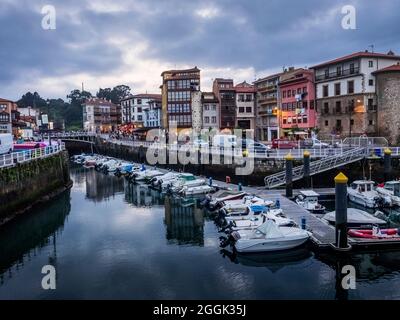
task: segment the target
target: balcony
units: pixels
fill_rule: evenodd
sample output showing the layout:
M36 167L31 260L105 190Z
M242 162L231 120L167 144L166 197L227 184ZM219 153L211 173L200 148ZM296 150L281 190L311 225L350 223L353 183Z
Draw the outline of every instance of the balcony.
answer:
M267 103L272 103L277 101L277 97L275 96L268 96L270 97L261 96L260 98L259 96L258 103L262 104Z
M358 75L360 70L359 71L359 67L353 67L355 68L344 69L339 72L336 71L319 75L315 77L316 81L318 81L327 80L337 78L344 77L352 75Z
M258 110L258 115L263 116L276 116L277 114L277 110L260 110L259 112Z

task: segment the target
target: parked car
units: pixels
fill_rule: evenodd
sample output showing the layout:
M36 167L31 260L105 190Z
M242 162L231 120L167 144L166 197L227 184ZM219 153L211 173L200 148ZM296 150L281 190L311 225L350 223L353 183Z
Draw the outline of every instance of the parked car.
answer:
M301 147L304 148L328 148L329 146L329 144L321 141L315 138L307 138L303 140L302 140L300 144Z
M235 147L237 143L237 138L235 135L231 135L225 134L227 135L221 134L219 135L215 135L213 138L213 146L218 147L224 148Z
M298 148L299 146L298 142L286 139L274 139L272 142L272 148L275 149L291 149Z
M253 139L243 139L242 142L242 149L245 150L254 150L254 153L257 154L266 154L271 148L271 147L260 142L252 140Z

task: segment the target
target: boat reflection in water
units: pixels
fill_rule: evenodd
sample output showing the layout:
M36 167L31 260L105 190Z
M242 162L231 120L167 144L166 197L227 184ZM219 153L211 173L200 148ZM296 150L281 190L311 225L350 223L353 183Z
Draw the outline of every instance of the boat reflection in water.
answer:
M79 176L83 174L85 176L86 198L94 202L100 202L107 201L115 197L116 194L120 194L124 192L124 179L113 176L115 175L110 175L100 174L93 169L87 169L74 175L78 177L74 179L81 179Z
M57 197L56 201L52 201L45 205L38 206L28 214L18 217L0 229L0 285L4 283L4 278L12 278L14 273L21 269L31 261L32 257L39 255L43 248L51 246L51 252L48 258L48 263L57 266L57 238L61 236L71 208L70 203L70 190Z
M156 205L160 205L160 206L164 204L164 198L162 194L157 191L150 188L146 185L140 184L135 184L129 183L125 181L125 187L124 185L125 193L125 201L128 203L133 205L137 207L145 206L147 207Z
M203 246L204 244L204 216L203 209L198 207L196 199L182 199L166 196L164 204L165 208L165 222L167 231L166 234L167 240L171 243L176 244L189 244Z
M221 255L225 258L229 258L232 262L236 264L240 264L244 266L255 267L267 268L273 273L277 271L286 267L291 267L302 263L306 260L310 258L312 255L311 251L305 246L294 249L282 251L261 253L253 253L239 254L235 252L229 251L224 249L220 251Z

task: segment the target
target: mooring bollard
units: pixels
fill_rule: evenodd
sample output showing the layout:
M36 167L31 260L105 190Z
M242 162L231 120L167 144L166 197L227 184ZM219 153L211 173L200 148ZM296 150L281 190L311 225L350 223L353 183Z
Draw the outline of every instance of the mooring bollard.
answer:
M311 187L310 174L310 153L309 151L305 151L303 155L303 160L304 166L303 176L306 189Z
M347 228L347 185L348 179L343 173L339 173L334 179L335 183L335 227L336 247L339 249L348 249Z
M280 209L280 201L278 198L275 203L276 208L279 209Z
M209 181L209 186L212 186L213 181L211 176L210 178L209 176L208 183Z
M240 183L238 183L238 191L242 191L242 184Z
M293 159L294 159L291 153L288 153L285 157L286 177L285 175L286 181L286 197L291 198L293 197L293 186L292 179L293 171L292 173L293 167Z
M385 182L390 180L391 170L391 153L392 153L390 149L386 148L384 151L384 178Z

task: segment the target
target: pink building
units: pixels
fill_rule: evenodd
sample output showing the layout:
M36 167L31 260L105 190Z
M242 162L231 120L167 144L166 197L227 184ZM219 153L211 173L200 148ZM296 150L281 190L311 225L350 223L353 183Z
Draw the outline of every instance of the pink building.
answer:
M286 136L294 129L298 129L300 131L310 132L311 129L316 127L317 119L315 100L315 93L314 74L312 70L298 69L296 72L292 73L290 77L280 82L279 86L280 100L279 104L280 108L279 117L279 123L281 136Z

